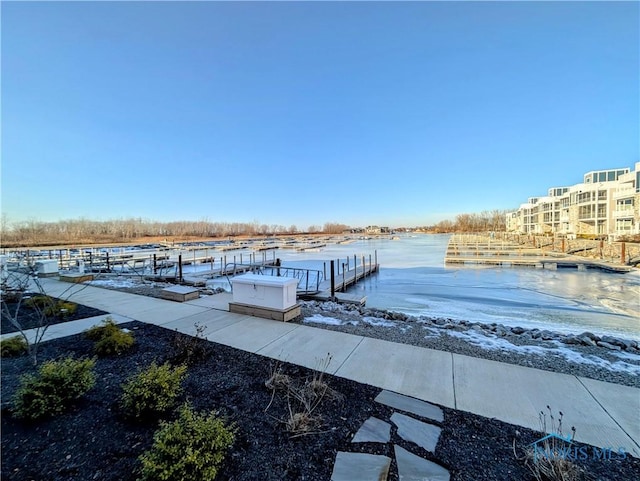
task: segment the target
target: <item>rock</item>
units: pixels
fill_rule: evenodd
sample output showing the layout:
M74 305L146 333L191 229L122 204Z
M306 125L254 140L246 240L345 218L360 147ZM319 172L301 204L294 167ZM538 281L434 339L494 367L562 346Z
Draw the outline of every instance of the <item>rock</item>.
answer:
M540 338L543 340L551 340L555 338L555 336L552 332L545 330L544 330L540 332Z
M620 346L614 345L607 342L602 341L598 341L596 344L601 347L608 348L606 349L621 351L622 349Z
M618 339L611 336L605 335L603 336L602 336L600 340L607 343L611 344L618 345L619 340Z
M600 339L599 337L594 334L590 332L586 331L586 332L581 333L579 337L581 338L586 336L587 337L594 341L599 341Z
M403 312L393 312L395 313L391 314L391 318L395 321L406 321L407 319L407 315L402 313Z
M583 345L587 346L596 347L596 342L589 337L584 335L580 335L582 336L578 336L579 341L580 340Z
M520 327L516 326L518 327L512 327L511 330L512 333L518 335L522 334L526 331L524 328Z
M582 341L578 338L574 336L567 336L561 339L561 341L565 344L572 345L578 345L582 344Z
M505 337L508 333L508 332L504 326L498 326L496 329L496 334L501 337Z

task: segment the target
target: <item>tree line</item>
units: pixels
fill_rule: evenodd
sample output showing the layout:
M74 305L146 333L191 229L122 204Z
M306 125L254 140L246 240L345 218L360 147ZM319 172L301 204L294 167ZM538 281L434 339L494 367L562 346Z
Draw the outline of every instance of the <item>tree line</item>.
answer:
M269 225L256 222L245 223L212 222L207 220L162 222L145 220L141 218L115 219L104 221L84 219L61 220L56 222L47 222L32 220L9 224L4 216L0 226L1 242L4 247L17 246L92 243L134 242L146 238L222 238L240 236L294 235L308 233L318 233L339 234L350 228L346 225L337 223L327 223L322 227L313 225L302 231L296 225L286 226L273 224Z
M32 220L14 223L9 223L3 215L0 225L1 246L6 247L18 246L65 245L87 243L110 243L143 242L145 238L161 239L166 238L221 238L241 236L262 236L312 234L339 234L355 230L349 226L336 222L327 222L323 226L313 225L301 230L295 225L286 226L274 224L223 222L212 222L208 220L161 222L139 218L117 219L102 221L81 218L54 222ZM505 231L505 211L495 210L469 214L458 214L454 220L444 220L434 225L418 228L418 230L436 233L463 232Z
M506 230L506 216L509 211L505 210L493 210L489 211L484 211L480 213L466 213L457 215L454 220L444 220L432 226L426 228L427 232L442 233L447 233L460 232L465 233L493 231L500 232Z

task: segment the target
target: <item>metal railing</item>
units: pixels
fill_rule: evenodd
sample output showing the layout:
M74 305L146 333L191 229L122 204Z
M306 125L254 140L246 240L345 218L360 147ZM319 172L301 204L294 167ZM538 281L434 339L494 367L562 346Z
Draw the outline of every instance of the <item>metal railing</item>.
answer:
M250 272L255 274L298 279L297 292L303 294L308 294L320 292L320 285L324 279L324 275L322 271L313 269L298 268L259 264L249 264L227 263L224 268L223 272L229 281L230 285L232 285L228 275Z

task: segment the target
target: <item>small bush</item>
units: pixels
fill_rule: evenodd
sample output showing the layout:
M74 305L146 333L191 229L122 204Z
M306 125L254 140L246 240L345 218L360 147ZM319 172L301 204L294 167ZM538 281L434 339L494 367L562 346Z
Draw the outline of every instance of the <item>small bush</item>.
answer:
M77 304L67 301L58 300L50 296L44 295L37 295L26 300L25 305L32 308L37 309L42 312L43 315L47 317L66 317L74 314L77 309Z
M135 341L133 334L119 330L108 336L103 338L94 345L94 350L97 355L102 357L105 356L119 355L128 350L134 345Z
M98 341L113 334L114 333L120 330L120 329L115 322L111 317L107 317L107 318L103 320L102 324L93 326L85 331L85 336L89 339L94 341Z
M123 384L122 407L126 416L138 419L148 419L164 413L174 406L178 397L182 392L181 385L186 372L186 366L180 366L173 368L167 363L160 366L153 362L148 368L131 377L128 381Z
M36 295L25 300L25 305L32 308L37 308L43 310L49 308L55 304L55 300L52 297L44 295Z
M119 355L131 348L135 342L133 334L129 332L125 332L117 325L113 319L109 318L104 320L102 325L93 327L85 331L85 336L90 339L95 341L94 350L98 356L106 356Z
M235 436L233 427L229 427L213 412L208 414L194 412L189 405L183 405L180 409L179 418L172 423L162 422L160 428L154 435L154 441L151 449L141 455L139 459L142 463L142 481L161 480L171 481L186 480L196 480L207 481L214 480L229 448L233 444Z
M19 387L14 398L14 412L17 417L33 420L48 416L54 416L63 412L71 402L81 397L95 385L95 375L93 371L95 360L91 359L76 360L71 358L66 358L58 361L48 361L41 365L37 374L27 374L22 376Z
M28 346L25 340L21 335L17 335L0 341L0 357L16 357L22 355L28 351Z
M67 301L58 301L55 305L48 307L44 312L46 316L50 316L62 318L65 318L74 314L77 309L77 304Z

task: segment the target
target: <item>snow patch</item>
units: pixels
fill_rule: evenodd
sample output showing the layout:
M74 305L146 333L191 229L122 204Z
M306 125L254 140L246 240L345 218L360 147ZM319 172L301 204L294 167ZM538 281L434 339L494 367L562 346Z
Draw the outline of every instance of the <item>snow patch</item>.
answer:
M590 365L616 372L621 372L633 375L640 375L640 365L622 361L612 362L594 355L585 355L566 347L547 348L540 346L529 345L521 346L515 345L505 339L490 335L486 335L476 331L467 331L463 332L451 331L447 331L446 334L463 340L486 350L498 350L523 354L530 354L543 356L548 355L553 355L564 358L566 361L579 364ZM628 353L612 353L619 357L630 360L640 361L640 356L636 356Z
M99 287L122 288L129 288L138 287L142 284L139 282L131 279L123 278L119 278L117 279L96 279L91 281L87 281L86 284Z
M362 318L363 322L372 326L389 327L395 327L398 325L394 322L379 318L366 316Z
M306 317L303 320L304 323L311 323L329 325L339 326L346 325L359 325L358 321L342 320L337 318L324 316L319 314L314 314L314 315Z

